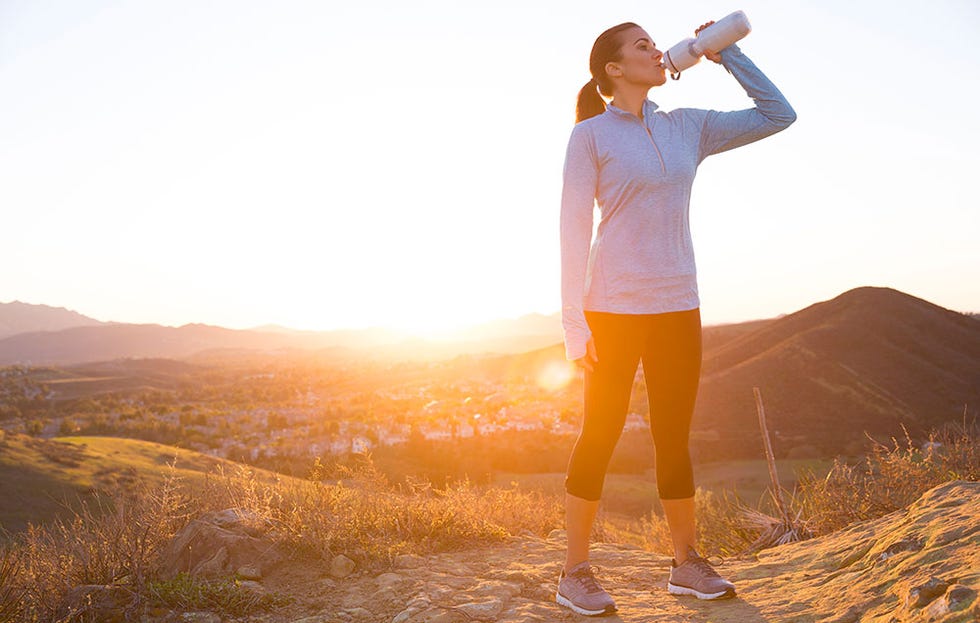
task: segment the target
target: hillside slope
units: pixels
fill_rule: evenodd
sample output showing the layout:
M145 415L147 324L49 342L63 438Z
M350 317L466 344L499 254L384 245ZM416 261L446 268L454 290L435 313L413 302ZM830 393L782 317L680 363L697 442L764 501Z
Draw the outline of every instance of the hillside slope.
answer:
M65 437L48 440L0 432L0 519L0 529L12 533L24 530L28 523L43 523L57 517L67 517L80 501L89 499L98 492L133 485L139 481L157 483L172 475L192 486L199 485L208 474L215 474L220 468L230 474L236 473L241 464L191 451L144 441L105 437ZM269 480L289 478L260 470L254 470L261 477Z
M896 435L903 425L915 436L945 422L962 419L965 406L974 413L980 402L980 321L888 288L859 288L772 322L706 353L694 429L715 431L719 439L742 441L754 449L758 446L758 427L752 389L755 385L762 390L771 429L777 437L777 452L785 453L801 445L814 446L821 451L839 451L847 442L861 443L865 432L879 436ZM726 454L718 442L718 453Z
M738 586L739 598L714 603L670 595L666 589L670 558L626 546L596 543L591 550L591 563L599 568L598 576L617 603L619 612L602 620L635 623L780 623L974 622L980 614L980 482L950 482L930 490L909 508L828 536L764 551L755 559L726 561L719 569ZM311 562L286 555L247 585L258 594L272 593L290 598L288 604L265 613L234 619L243 623L378 623L460 623L478 621L505 623L569 622L586 620L554 603L556 582L564 557L564 533L555 530L548 538L512 537L499 546L426 556L402 555L384 572ZM207 560L230 542L222 535L238 530L221 519L220 540L195 540L192 546L196 559ZM167 612L146 620L158 623L181 620L219 620L215 614Z

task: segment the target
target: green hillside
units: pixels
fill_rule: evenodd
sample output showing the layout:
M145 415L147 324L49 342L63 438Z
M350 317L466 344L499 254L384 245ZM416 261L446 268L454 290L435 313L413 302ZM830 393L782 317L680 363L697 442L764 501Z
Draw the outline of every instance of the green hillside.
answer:
M5 532L17 532L26 528L29 523L43 523L57 517L66 517L81 501L141 482L158 483L172 474L190 486L202 483L207 473L213 474L220 469L233 474L240 468L240 464L191 451L145 441L107 437L64 437L47 440L16 434L8 434L0 438L0 527ZM278 475L257 470L261 478L276 479Z

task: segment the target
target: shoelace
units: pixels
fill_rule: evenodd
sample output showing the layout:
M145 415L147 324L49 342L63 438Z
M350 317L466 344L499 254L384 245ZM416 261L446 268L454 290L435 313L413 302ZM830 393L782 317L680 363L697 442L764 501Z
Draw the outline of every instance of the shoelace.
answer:
M594 573L599 571L597 567L590 567L576 572L574 575L567 576L577 581L585 590L589 594L603 592L603 590L595 578Z
M707 576L712 577L721 577L706 558L691 555L688 559L689 563L694 566Z

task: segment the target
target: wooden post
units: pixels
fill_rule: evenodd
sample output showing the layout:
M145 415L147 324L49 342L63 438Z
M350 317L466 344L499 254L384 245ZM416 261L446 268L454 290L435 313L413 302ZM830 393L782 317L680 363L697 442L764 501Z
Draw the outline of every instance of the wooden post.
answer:
M788 526L791 522L782 495L782 490L779 481L774 456L769 435L761 393L758 387L753 387L756 404L764 446L772 487L772 493L779 513L784 524Z

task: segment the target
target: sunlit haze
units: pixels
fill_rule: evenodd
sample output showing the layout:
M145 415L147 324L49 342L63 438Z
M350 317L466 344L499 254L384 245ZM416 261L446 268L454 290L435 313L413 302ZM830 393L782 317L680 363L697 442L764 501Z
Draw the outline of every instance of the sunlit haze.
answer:
M980 233L976 184L980 122L973 109L980 98L980 3L970 0L917 3L822 1L662 2L308 2L92 0L87 2L0 2L0 302L18 301L67 307L100 320L178 325L197 322L240 328L273 323L306 330L383 326L430 331L559 309L558 216L562 165L577 91L588 78L588 54L597 33L621 21L637 21L664 50L705 21L744 9L754 28L740 46L786 95L800 117L792 128L765 141L707 159L695 183L691 212L704 319L708 324L774 317L863 285L890 286L958 311L980 311ZM661 107L743 108L752 104L723 68L704 62L649 94ZM556 369L542 384L560 384L564 372Z

